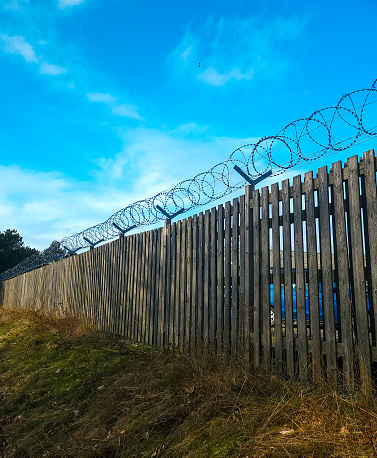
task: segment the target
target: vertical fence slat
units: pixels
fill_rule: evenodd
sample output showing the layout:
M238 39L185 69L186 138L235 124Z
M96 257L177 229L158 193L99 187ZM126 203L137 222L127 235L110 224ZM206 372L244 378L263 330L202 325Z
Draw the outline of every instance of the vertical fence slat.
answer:
M245 293L244 314L244 355L246 364L250 365L250 312L252 308L253 300L253 290L252 286L253 280L252 257L252 214L251 212L252 186L248 185L245 189L245 288L244 295Z
M352 257L352 264L354 284L353 298L356 316L357 342L357 347L359 362L361 382L365 391L371 392L371 375L370 352L370 347L368 323L368 314L366 298L366 289L364 267L364 261L363 244L361 220L360 195L358 160L357 155L347 159L350 222L350 226Z
M204 345L208 347L209 341L209 315L210 293L210 286L209 274L210 262L209 264L210 256L210 211L206 210L204 218L204 230L205 234L204 239L204 291L203 314L203 337Z
M171 227L171 263L170 267L171 271L170 278L170 297L169 320L169 348L173 348L175 344L174 345L175 322L175 316L177 312L176 303L176 251L177 239L176 222L174 222Z
M334 201L334 223L336 234L336 245L338 277L340 316L340 339L343 345L343 370L345 378L345 384L348 389L353 389L353 337L351 307L350 286L347 241L345 215L342 164L340 160L332 165L333 177Z
M175 306L174 329L174 344L175 348L178 348L180 344L180 301L181 279L180 273L181 259L181 231L182 233L181 225L181 221L178 221L176 225L177 242L176 251L176 279L175 302Z
M215 347L216 343L215 339L216 333L216 310L217 288L217 267L216 263L217 247L217 212L215 207L211 209L210 218L210 273L209 277L210 283L210 302L209 325L209 333L211 345Z
M256 367L260 367L261 349L261 315L260 284L260 230L260 198L259 191L256 189L253 193L253 256L254 264L253 268L254 276L253 283L254 301L253 339L254 337L254 363Z
M164 315L163 313L164 318L163 329L164 347L167 348L169 347L169 329L170 307L170 292L171 270L171 221L167 219L167 223L165 226L165 235L166 245L164 257L166 268L165 277L165 288Z
M200 212L198 218L198 289L197 304L198 302L197 311L197 346L199 350L202 345L203 341L203 312L204 290L204 221L203 214L204 213Z
M303 235L302 208L302 197L301 176L295 176L293 179L293 198L294 220L294 240L295 262L296 284L296 298L297 320L297 327L298 357L299 377L301 381L306 381L308 376L307 365L307 336L306 313L305 283L304 272L304 258Z
M157 285L157 261L158 255L157 251L158 247L158 231L156 228L152 233L152 259L153 257L152 266L152 270L151 293L151 297L149 315L149 329L150 345L156 345L155 327L156 315L155 313L157 300L156 299L158 290Z
M181 223L181 259L180 282L180 325L179 340L180 338L179 347L180 351L183 352L185 348L185 305L186 287L187 267L186 254L187 226L187 220L183 220Z
M239 293L238 289L239 285L238 273L239 261L239 203L238 198L233 199L232 212L232 230L231 253L231 325L231 354L233 358L236 354L237 348L238 327L237 326Z
M291 240L290 195L290 191L289 180L287 179L282 182L282 201L283 223L283 251L284 273L284 295L285 313L286 347L287 372L290 377L294 376L294 340L293 317L292 266Z
M191 323L190 336L191 348L194 349L196 348L196 343L197 317L196 319L198 305L197 294L197 284L198 256L198 216L194 214L192 222L192 279L191 302Z
M370 150L364 153L365 167L365 195L369 237L369 254L372 261L370 264L370 286L368 283L369 302L371 307L373 307L374 325L375 332L377 333L377 251L377 202L376 179L376 167L374 150Z
M261 191L261 206L262 210L261 229L261 283L262 295L261 299L262 307L262 314L261 312L263 334L262 335L262 360L263 364L266 369L270 367L271 341L271 331L270 324L271 320L270 315L270 261L269 238L269 192L268 187L263 187Z
M328 177L327 166L320 168L318 172L319 187L318 192L320 237L321 259L322 281L322 295L325 326L326 354L327 375L330 386L336 386L337 382L337 367L336 352L337 354L335 328L334 305L333 287L331 238L330 227Z
M318 259L317 252L316 229L315 210L313 173L308 171L305 175L305 200L306 222L307 251L308 267L309 301L310 325L311 349L311 358L313 382L316 386L321 382L322 378L321 359L321 346L319 300L318 277Z
M222 204L218 208L218 232L217 255L217 323L217 343L217 349L220 350L223 348L224 317L224 208Z
M244 354L245 340L245 323L244 325L245 317L245 248L245 197L243 194L239 199L240 228L239 229L239 293L238 316L238 345L240 354Z
M191 304L192 273L192 217L187 218L187 232L186 267L187 276L186 285L185 310L185 343L184 347L186 352L189 350L190 346L191 310Z
M283 352L282 339L282 314L281 291L281 277L280 254L280 235L279 212L279 188L277 182L271 186L271 207L272 229L273 279L274 303L274 324L275 358L275 366L278 372L282 372L283 368L283 357L282 350Z

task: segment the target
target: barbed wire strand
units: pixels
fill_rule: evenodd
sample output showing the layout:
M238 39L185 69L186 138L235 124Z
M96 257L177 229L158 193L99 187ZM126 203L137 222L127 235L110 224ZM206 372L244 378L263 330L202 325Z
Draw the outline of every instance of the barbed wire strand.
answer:
M342 96L337 105L317 110L307 118L302 118L290 123L273 136L262 137L255 143L243 145L234 150L228 159L213 166L210 170L197 174L194 178L182 181L170 190L161 192L152 197L135 202L116 212L104 222L62 239L54 248L50 248L28 258L0 275L0 280L8 279L63 258L67 255L115 238L119 233L154 224L165 219L167 214L172 215L184 213L222 198L243 187L246 183L234 169L236 165L254 181L269 171L271 176L276 176L331 155L336 154L349 148L365 142L377 135L376 126L368 127L366 109L377 102L377 79L369 89L359 89ZM351 130L353 134L344 139L345 129ZM339 134L343 136L342 140L335 138ZM310 152L310 148L314 144L316 149ZM304 156L303 151L308 151Z

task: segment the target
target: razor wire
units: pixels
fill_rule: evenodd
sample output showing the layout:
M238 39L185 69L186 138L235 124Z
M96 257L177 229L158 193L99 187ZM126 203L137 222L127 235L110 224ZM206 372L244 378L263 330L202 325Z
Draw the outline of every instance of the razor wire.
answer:
M62 239L59 246L54 249L49 248L28 258L0 275L0 280L5 280L50 263L81 250L115 238L120 233L125 233L133 229L151 225L208 204L244 187L247 182L255 183L265 176L275 176L302 165L310 163L328 155L340 152L377 135L371 121L376 120L377 110L377 78L370 88L357 90L343 95L336 105L318 110L308 117L299 119L288 124L275 135L262 137L255 143L246 144L235 149L228 159L213 166L210 170L198 174L193 178L181 182L168 191L162 191L154 196L131 204L113 214L104 222Z

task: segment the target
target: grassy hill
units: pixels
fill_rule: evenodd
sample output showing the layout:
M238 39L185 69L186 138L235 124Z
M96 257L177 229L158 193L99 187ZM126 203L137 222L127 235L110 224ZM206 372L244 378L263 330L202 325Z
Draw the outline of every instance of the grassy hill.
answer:
M218 357L211 355L192 357L159 351L86 329L80 322L74 319L60 319L38 313L0 310L0 457L222 457L376 457L377 409L374 402L333 392L326 388L315 390L288 381L283 382L273 375L245 371L241 364L230 366Z

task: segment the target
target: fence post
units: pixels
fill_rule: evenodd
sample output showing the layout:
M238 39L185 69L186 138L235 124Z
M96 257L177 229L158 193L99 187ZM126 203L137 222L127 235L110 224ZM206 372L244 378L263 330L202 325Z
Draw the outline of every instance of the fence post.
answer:
M168 232L170 235L170 228L171 220L166 218L164 225L161 235L162 237L161 243L160 264L160 284L159 293L158 316L158 325L157 344L161 349L164 345L164 327L166 291L166 272L167 274L166 263L167 236Z

